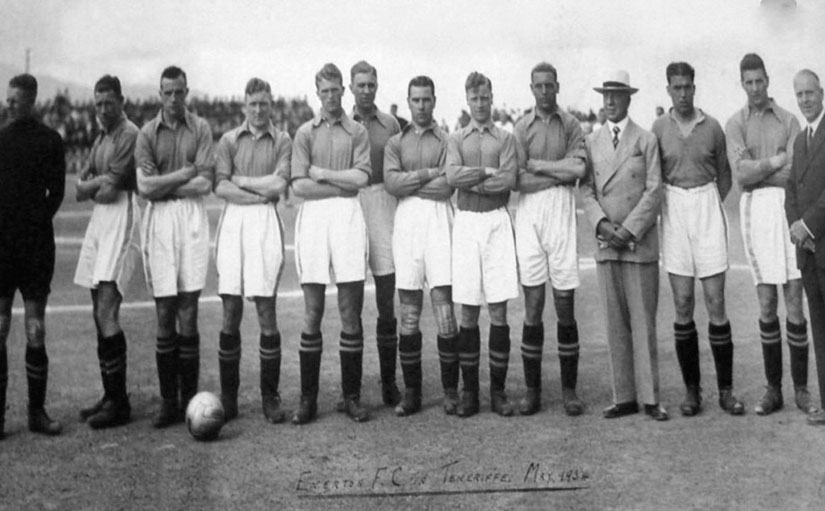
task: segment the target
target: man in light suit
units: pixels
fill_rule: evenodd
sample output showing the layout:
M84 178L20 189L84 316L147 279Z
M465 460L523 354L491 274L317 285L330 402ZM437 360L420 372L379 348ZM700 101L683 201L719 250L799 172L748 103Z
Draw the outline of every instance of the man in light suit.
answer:
M823 114L823 91L818 76L812 71L804 69L796 74L793 84L798 105L807 123L794 142L791 173L786 185L786 197L785 206L791 239L796 246L797 264L802 274L802 282L808 299L809 311L822 408L808 414L808 422L813 425L825 425L825 345L825 129L821 125Z
M603 95L607 123L586 139L588 167L582 186L585 212L594 227L598 245L596 254L597 272L605 311L613 389L613 405L602 411L605 418L615 418L639 412L640 399L648 415L659 421L669 420L668 412L659 402L656 320L659 274L659 247L656 223L662 199L660 157L656 137L633 122L627 115L631 97L638 89L630 86L629 74L625 71L617 71L595 90Z

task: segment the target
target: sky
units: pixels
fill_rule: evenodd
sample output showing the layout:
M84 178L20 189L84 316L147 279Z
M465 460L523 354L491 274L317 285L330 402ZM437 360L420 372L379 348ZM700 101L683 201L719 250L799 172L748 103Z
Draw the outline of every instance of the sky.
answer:
M807 66L825 77L825 1L798 0L796 9L770 9L760 6L760 0L514 0L394 1L368 0L340 2L325 0L140 0L31 0L27 2L4 0L0 20L0 64L23 71L27 47L31 49L31 72L91 86L103 73L119 75L127 95L133 90L153 90L163 67L175 63L187 72L191 89L214 96L241 96L246 81L255 75L269 81L277 95L306 97L315 109L319 104L314 92L314 74L326 61L338 64L348 81L350 65L364 58L379 70L378 106L385 111L396 102L400 113L409 117L405 102L407 81L417 74L427 74L435 80L438 102L435 116L452 126L465 103L463 85L468 72L479 71L492 78L495 106L524 109L533 105L529 89L530 69L541 60L553 63L559 71L559 104L585 110L599 108L602 97L593 91L613 70L626 69L639 92L633 98L630 115L644 126L652 122L656 105L669 107L664 69L671 60L686 60L696 68L697 106L723 121L746 101L739 84L738 62L746 52L758 52L765 61L771 81L770 91L778 103L796 113L791 81L796 71ZM345 96L345 106L351 105L351 95Z

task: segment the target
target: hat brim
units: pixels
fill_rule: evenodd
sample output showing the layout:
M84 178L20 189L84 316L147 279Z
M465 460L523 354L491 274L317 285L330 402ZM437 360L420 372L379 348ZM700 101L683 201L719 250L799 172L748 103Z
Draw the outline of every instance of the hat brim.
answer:
M594 87L593 90L601 94L608 92L626 92L632 95L638 92L638 88L629 87L611 86L606 87Z

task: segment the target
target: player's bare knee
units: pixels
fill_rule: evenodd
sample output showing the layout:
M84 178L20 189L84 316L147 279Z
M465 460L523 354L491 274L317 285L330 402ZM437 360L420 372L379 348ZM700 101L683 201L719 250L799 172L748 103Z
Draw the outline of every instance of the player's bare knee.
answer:
M523 288L525 299L525 323L531 325L535 325L541 322L544 308L545 306L545 288L544 284L539 286L523 286Z
M259 326L263 335L273 335L278 332L275 297L260 298L255 298L256 308Z
M575 324L575 292L573 289L565 290L561 290L553 289L554 306L558 321L561 325L570 326Z
M778 299L776 286L772 285L758 285L757 288L760 311L760 319L766 323L771 323L777 319L777 313Z
M501 326L507 326L507 301L501 302L488 304L488 309L490 316L490 321L492 325Z
M37 317L30 317L25 319L25 329L27 340L29 346L38 347L44 345L45 335L45 322L43 318Z
M480 307L478 306L462 304L461 307L461 322L460 320L461 327L470 329L478 327L478 321L480 313Z
M400 312L400 318L399 333L402 335L411 335L419 332L419 327L423 304L423 292L419 290L399 290Z

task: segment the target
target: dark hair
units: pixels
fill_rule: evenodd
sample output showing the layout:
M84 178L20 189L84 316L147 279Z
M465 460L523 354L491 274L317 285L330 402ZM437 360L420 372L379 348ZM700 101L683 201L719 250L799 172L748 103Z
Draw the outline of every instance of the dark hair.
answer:
M252 77L247 83L245 90L245 95L251 95L260 92L265 92L271 95L271 87L269 83L262 79L256 77Z
M351 71L351 80L354 79L356 74L373 74L377 79L377 72L376 68L367 62L362 60L352 66Z
M767 77L767 72L763 60L757 54L753 53L749 53L744 56L740 62L740 79L743 71L759 70L761 69Z
M690 78L691 82L693 82L695 78L695 71L693 67L689 64L685 62L672 62L667 66L666 71L666 78L669 85L672 76L686 76Z
M492 92L492 87L491 80L481 73L474 71L469 74L465 82L465 92L472 90L484 85L487 85Z
M315 79L316 89L321 80L335 81L336 79L343 86L343 81L342 74L340 70L335 64L331 63L325 63L322 67L315 75Z
M94 94L109 92L113 92L119 100L123 100L121 85L118 77L107 74L102 77L95 83L94 90Z
M411 79L408 85L408 97L409 97L412 86L421 87L429 87L434 97L435 97L435 93L434 84L433 80L429 77L424 75L420 75Z
M531 81L535 73L542 72L547 72L552 73L555 81L558 81L558 76L556 68L551 64L547 62L541 62L535 66L531 71Z
M173 65L168 67L164 69L161 75L161 81L164 79L176 79L182 76L184 83L188 85L186 73L182 69L178 67Z
M13 76L9 82L9 87L21 89L27 93L32 101L37 97L38 85L36 78L28 73Z

